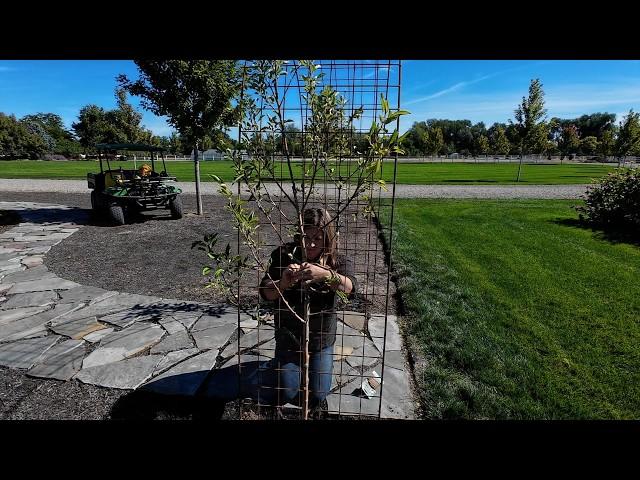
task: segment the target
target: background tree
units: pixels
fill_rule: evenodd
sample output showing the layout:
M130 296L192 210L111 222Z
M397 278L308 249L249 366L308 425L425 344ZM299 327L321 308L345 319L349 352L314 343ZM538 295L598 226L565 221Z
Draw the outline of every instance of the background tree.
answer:
M442 129L439 126L434 128L428 128L428 142L426 145L427 150L429 154L440 155L443 150L445 146L444 138Z
M478 154L483 155L487 155L490 150L490 146L488 138L484 135L482 134L478 137L476 150Z
M197 212L200 216L203 212L200 191L200 178L198 150L207 136L218 142L217 132L237 123L239 116L239 105L233 106L232 102L238 95L241 83L235 61L201 60L135 60L141 77L132 83L125 75L118 75L119 85L133 95L141 97L143 107L157 115L167 117L170 124L187 139L188 144L193 147L196 184Z
M480 138L484 136L487 141L487 147L488 145L488 137L487 139L488 132L484 122L479 122L475 124L470 128L471 137L472 136L470 149L471 153L475 156L479 154L483 155L484 154L488 153L488 149L484 152L480 151L479 148L481 144Z
M640 113L635 113L632 108L621 122L617 138L614 147L615 154L619 161L619 165L624 156L631 155L638 153L638 149L640 149Z
M73 133L66 128L60 116L53 113L44 113L40 112L35 114L23 116L22 121L34 122L39 123L54 142L53 153L67 157L77 158L81 150L81 145L74 137Z
M514 112L515 118L515 122L511 122L515 127L518 134L519 144L519 153L520 159L517 177L517 181L519 182L523 157L524 153L537 153L545 149L547 138L547 128L545 121L546 109L544 109L544 93L539 79L535 79L530 82L528 98L522 97L522 102Z
M506 135L505 128L500 126L496 128L495 133L492 139L492 149L496 154L505 155L505 156L509 154L511 150L511 144L508 139Z
M6 115L0 112L0 155L8 159L18 159L26 157L32 159L36 159L46 152L48 147L46 142L46 138L50 138L39 124L30 122L17 120L14 115Z
M574 125L568 125L563 127L562 127L560 136L558 140L558 146L560 153L560 160L562 165L563 158L567 156L576 152L580 145L580 136L577 127Z
M580 141L580 150L582 154L589 155L595 155L599 147L599 143L596 136L587 136Z
M607 161L608 157L613 154L616 138L616 130L610 129L603 132L599 146L598 151L601 156Z
M616 115L607 112L601 113L597 113L582 115L581 117L568 121L577 127L583 138L590 136L593 136L600 140L605 130L611 130L615 125Z
M104 142L107 135L108 127L104 109L96 105L88 105L81 108L77 122L72 123L72 128L82 147L84 147L86 153L95 151L95 144Z
M45 153L53 154L56 143L54 139L48 133L42 124L36 121L23 119L19 122L23 124L32 137L32 147L36 157L39 157Z
M115 93L117 104L117 108L113 110L106 112L106 118L107 122L111 128L112 136L110 140L114 143L152 143L153 133L141 127L142 114L136 111L134 107L127 102L127 94L125 90L121 88L116 88Z

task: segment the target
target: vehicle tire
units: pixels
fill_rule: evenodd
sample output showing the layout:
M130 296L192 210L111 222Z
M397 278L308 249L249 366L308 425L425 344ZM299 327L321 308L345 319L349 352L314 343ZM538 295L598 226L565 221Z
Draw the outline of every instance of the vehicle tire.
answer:
M123 209L120 205L114 204L109 207L109 218L114 225L124 225L125 221Z
M97 192L94 190L92 190L91 193L91 206L93 211L96 212L98 211L99 207L97 196Z
M169 210L170 208L172 218L177 219L178 219L182 218L183 214L183 208L181 199L178 195L171 200L169 202Z

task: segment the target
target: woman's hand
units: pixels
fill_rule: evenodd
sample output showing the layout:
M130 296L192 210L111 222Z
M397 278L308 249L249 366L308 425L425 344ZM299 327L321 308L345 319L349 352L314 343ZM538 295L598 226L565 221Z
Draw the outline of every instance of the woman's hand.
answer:
M323 282L331 277L331 272L328 268L320 266L316 264L305 262L300 266L300 270L301 280L307 283L318 283Z
M301 268L300 264L290 264L287 268L283 270L280 282L280 289L285 290L298 283L302 279Z

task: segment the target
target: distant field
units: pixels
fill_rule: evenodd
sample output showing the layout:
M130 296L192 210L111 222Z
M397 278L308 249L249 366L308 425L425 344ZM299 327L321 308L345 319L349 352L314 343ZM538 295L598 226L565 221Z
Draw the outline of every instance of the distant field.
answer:
M422 163L398 163L397 184L434 184L495 185L516 183L518 164ZM0 178L67 179L86 179L87 173L99 171L98 163L93 161L69 161L65 162L17 160L15 161L0 161ZM609 165L577 164L552 165L548 164L524 164L522 168L520 184L583 184L590 183L592 179L602 177L615 168ZM231 161L210 161L201 163L201 181L212 181L208 174L214 174L226 181L231 181L234 176ZM167 162L167 168L170 174L176 176L179 181L194 181L194 171L192 162ZM387 182L393 179L392 165L388 164L383 167L383 177ZM112 162L112 168L134 169L133 162ZM138 168L142 162L137 162Z

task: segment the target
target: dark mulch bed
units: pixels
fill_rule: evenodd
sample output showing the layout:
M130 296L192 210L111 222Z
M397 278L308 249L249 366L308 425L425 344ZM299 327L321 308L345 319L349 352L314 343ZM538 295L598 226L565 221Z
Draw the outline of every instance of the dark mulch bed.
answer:
M221 248L229 241L235 250L237 234L231 228L230 213L225 210L222 197L204 196L204 216L196 215L195 195L183 195L185 218L173 221L166 211L146 212L133 223L117 227L110 226L95 218L77 232L51 249L44 259L47 268L65 279L110 290L184 300L214 303L225 301L224 297L210 289L205 289L206 280L200 270L207 260L205 253L191 248L192 243L213 232L219 232ZM93 419L106 418L161 419L187 419L238 418L239 402L229 402L223 412L219 405L197 400L154 396L84 385L78 382L61 382L30 379L22 372L1 368L0 373L0 418ZM359 245L346 253L355 259L361 293L349 308L362 311L366 307L372 313L384 313L386 284L387 280L385 259L373 224L352 223L350 228L343 231L341 245ZM44 193L15 193L3 192L3 200L57 203L90 210L89 195ZM255 277L247 280L241 294L245 302L257 301L256 287L262 276L256 272ZM265 241L272 246L264 249L267 256L277 243L277 237L266 224L263 230ZM243 409L243 418L271 418L263 408L260 413L250 405ZM390 283L389 313L395 313L395 285Z
M10 211L0 210L0 234L12 228L17 225L20 221L20 217L16 212Z

